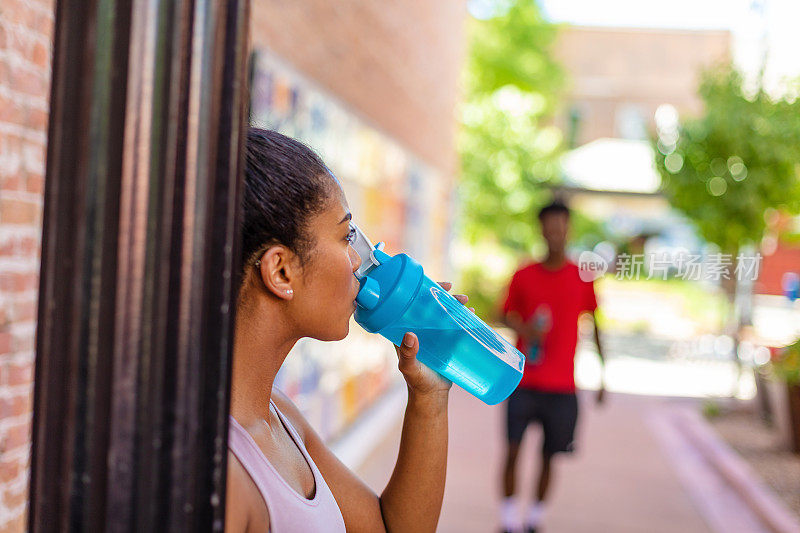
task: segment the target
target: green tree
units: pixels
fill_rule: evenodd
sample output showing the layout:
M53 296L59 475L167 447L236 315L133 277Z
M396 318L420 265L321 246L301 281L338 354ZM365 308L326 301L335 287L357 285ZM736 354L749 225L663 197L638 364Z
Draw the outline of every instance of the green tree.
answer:
M742 76L728 65L708 71L702 79L699 92L705 107L703 115L698 118L686 120L674 131L662 131L656 143L656 163L662 178L662 187L671 204L688 216L703 238L718 245L723 252L736 254L744 243L756 245L761 241L765 228L764 213L770 208L782 208L795 213L800 206L800 184L798 169L800 161L800 100L769 97L763 90L748 98L743 88Z
M719 246L721 252L735 258L745 244L758 247L766 229L765 213L771 208L796 213L800 210L800 101L792 97L771 97L759 88L752 95L746 92L741 74L728 64L710 70L702 76L699 92L704 104L704 114L672 126L660 126L658 139L654 139L657 168L661 176L663 191L672 205L688 216L704 239ZM735 294L736 278L731 271L730 281L723 284L731 302Z
M463 280L479 313L486 317L506 282L515 254L529 252L539 238L535 230L535 212L547 196L541 193L544 185L558 176L557 157L561 148L561 133L550 121L563 85L564 75L550 51L558 29L543 18L535 0L487 1L480 3L493 11L487 18L471 18L468 23L469 42L467 64L464 75L465 100L462 106L459 145L461 168L460 198L462 239L474 253L472 264L462 265ZM491 268L484 259L487 254L504 261L489 261L495 265L502 263L506 268Z

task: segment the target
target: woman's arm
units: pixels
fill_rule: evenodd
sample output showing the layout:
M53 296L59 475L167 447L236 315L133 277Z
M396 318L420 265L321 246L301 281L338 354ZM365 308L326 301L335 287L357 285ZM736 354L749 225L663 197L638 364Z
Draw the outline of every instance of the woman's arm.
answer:
M406 408L398 457L393 473L380 498L383 519L388 531L435 531L441 510L445 484L448 441L448 425L447 412L448 390L421 393L409 386L409 400ZM418 342L414 336L412 356L401 355L401 365L403 357L411 359L408 363L418 363L415 356Z

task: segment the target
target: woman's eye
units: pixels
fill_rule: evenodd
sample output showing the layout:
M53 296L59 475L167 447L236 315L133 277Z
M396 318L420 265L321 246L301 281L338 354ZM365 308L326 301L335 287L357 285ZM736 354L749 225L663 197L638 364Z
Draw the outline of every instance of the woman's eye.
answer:
M356 230L354 228L350 228L350 229L347 235L346 240L349 244L353 244L355 241L356 234Z

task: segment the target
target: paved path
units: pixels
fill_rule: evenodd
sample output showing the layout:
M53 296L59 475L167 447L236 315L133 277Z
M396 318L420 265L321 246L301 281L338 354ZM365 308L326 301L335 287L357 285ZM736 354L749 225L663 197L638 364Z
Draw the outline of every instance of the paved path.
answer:
M675 464L683 460L665 442L652 420L659 412L685 404L693 405L693 400L610 394L603 406L595 406L589 393L581 396L581 413L579 421L578 450L572 457L565 457L557 463L555 480L545 523L545 532L709 532L708 510L690 494L696 494ZM446 492L439 532L497 532L498 476L503 443L503 406L489 407L455 387L451 397L450 438L450 457ZM391 430L382 444L367 459L358 471L379 494L388 479L396 457L400 428L398 424ZM540 436L538 431L528 430L519 467L522 494L528 496L530 490ZM687 481L707 482L709 472L699 472ZM730 531L747 531L739 527Z

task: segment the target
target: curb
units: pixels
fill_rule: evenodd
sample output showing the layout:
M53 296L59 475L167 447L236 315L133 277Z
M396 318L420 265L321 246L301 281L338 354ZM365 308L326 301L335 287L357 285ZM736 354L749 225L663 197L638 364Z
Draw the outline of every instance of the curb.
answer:
M769 529L775 533L800 533L800 523L765 485L741 457L728 446L701 417L698 413L692 410L682 409L674 412L676 425L703 456L763 523Z

